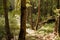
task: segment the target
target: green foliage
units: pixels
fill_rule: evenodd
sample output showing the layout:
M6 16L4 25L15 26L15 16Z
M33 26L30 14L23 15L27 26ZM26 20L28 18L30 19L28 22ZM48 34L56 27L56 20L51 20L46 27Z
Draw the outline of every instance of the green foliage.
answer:
M28 3L26 3L26 7L29 8L27 7L32 7L32 5Z
M60 9L54 9L53 12L54 12L56 16L60 16L59 11L60 13Z
M1 0L0 3L0 15L4 14L3 13L3 1Z
M16 34L17 35L19 31L19 27L20 28L18 24L17 23L16 17L14 17L10 15L9 18L9 23L11 31L12 34ZM6 32L5 31L5 22L4 17L0 17L0 37L1 37L5 36Z
M46 33L52 33L53 32L54 24L56 23L48 23L50 24L46 24L41 27L37 32L39 33L43 33L41 32Z
M10 14L9 15L9 21L11 32L12 33L17 35L19 31L20 27L17 22L18 21L16 17L17 16L14 16Z
M0 37L6 36L5 35L5 31L4 22L4 18L2 17L0 17Z
M14 10L10 12L9 11L9 15L13 16L17 15L21 15L21 10Z
M14 5L14 9L13 10L8 12L9 16L8 14L9 19L9 23L11 31L11 33L15 34L13 35L18 35L19 30L20 28L17 22L18 21L15 15L21 15L21 11L23 11L19 9L21 9L21 0L12 0L15 2L11 5ZM57 8L57 0L41 0L40 5L40 16L41 14L40 19L41 17L42 21L47 19L46 18L44 18L49 16L49 18L52 13L53 15L51 16L53 16L55 12L55 15L59 15L59 11L58 13L59 10L55 9ZM53 32L54 24L55 23L51 23L43 25L43 27L42 28L37 30L38 33L42 33L45 34ZM6 32L5 34L5 22L4 17L0 17L0 37L1 37L5 36ZM27 8L31 7L36 8L34 7L38 8L38 0L26 0L26 6ZM0 16L4 13L3 10L4 12L3 8L3 4L2 0L0 0ZM35 22L37 21L36 18L37 20L37 15L33 13L32 12L33 22L37 23ZM10 6L12 1L10 0L7 1L7 6L9 7ZM26 28L30 28L31 25L29 24L27 24L28 27ZM31 37L30 36L31 40L35 40L36 39ZM59 36L58 38L57 36L56 40L60 40ZM11 1L11 2L10 3L10 1ZM30 18L29 19L30 21ZM19 20L19 22L20 22L20 21Z

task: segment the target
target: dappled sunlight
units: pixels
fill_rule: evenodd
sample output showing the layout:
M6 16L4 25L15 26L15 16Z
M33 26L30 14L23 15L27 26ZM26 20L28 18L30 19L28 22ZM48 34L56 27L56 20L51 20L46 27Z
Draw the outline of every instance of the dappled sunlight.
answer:
M60 0L0 0L0 40L60 40Z
M25 30L27 31L26 32L31 36L35 36L36 35L36 31L29 28Z

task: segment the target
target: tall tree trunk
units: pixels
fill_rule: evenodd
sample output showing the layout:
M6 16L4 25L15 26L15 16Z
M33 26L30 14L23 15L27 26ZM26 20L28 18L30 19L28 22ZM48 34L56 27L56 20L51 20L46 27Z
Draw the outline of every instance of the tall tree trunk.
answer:
M21 23L19 36L18 40L27 40L25 39L26 33L26 0L21 0Z
M57 32L60 37L60 15L58 15L58 17L57 17L55 25L56 25L54 30L55 32L56 34ZM59 5L59 0L57 0L57 9L59 9ZM60 10L57 10L59 11L60 11ZM60 14L60 12L58 13Z
M55 34L57 34L57 32L60 37L60 17L59 15L56 19L55 25L55 29L54 30Z
M32 30L34 30L34 23L33 23L33 11L32 11L34 6L33 6L33 3L32 0L30 0L30 3L32 6L30 6L30 20L31 21L30 24L31 24L31 28L32 28ZM33 6L33 7L32 7Z
M52 0L51 1L51 5L50 16L53 16L52 10L53 2Z
M58 35L60 36L60 14L58 20L57 23L58 21ZM59 4L59 0L57 0L57 6L58 10L60 7ZM59 15L60 13L60 11L59 9Z
M56 35L58 31L58 24L59 26L58 21L59 21L59 17L56 17L55 26L54 31Z
M36 25L36 31L38 29L38 25L40 20L40 0L38 2L38 12L37 16L38 14Z
M60 17L59 15L58 24L58 34L60 38Z
M59 5L59 0L57 0L57 8L59 9L60 8Z
M7 38L6 36L7 40L11 40L11 34L9 26L8 14L8 11L7 0L3 0L3 4L4 10L5 22L5 27Z
M32 30L34 30L33 22L32 13L32 7L30 7L30 22Z

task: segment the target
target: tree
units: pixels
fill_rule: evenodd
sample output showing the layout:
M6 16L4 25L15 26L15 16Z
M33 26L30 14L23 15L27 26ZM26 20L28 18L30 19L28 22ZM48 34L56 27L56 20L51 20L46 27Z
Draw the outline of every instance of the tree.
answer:
M36 25L36 30L37 30L40 19L40 0L37 2L39 2L38 7L38 15Z
M34 30L33 20L32 15L32 8L30 6L30 22L32 30Z
M60 8L59 5L59 0L57 0L57 8L59 9Z
M59 20L58 29L59 37L60 35L60 17L59 15Z
M3 6L4 10L5 22L5 28L7 37L6 38L7 40L11 40L12 37L9 26L8 14L8 11L7 0L3 0Z
M55 29L54 30L56 34L57 32L60 37L60 14L59 16L60 12L59 5L59 0L55 0L57 1L57 10L55 11L59 10L58 11L55 24Z
M58 23L58 34L60 37L60 15L59 16L57 21ZM59 0L57 0L57 7L58 9L60 8L59 4ZM60 11L59 9L59 15L60 13Z
M33 18L32 14L32 10L33 10L31 6L29 8L30 8L30 15L31 23L30 21L31 27L34 31L34 29L33 19L32 16ZM32 0L30 2L30 3L32 6Z
M26 0L21 0L21 24L19 36L18 40L25 40L26 32Z

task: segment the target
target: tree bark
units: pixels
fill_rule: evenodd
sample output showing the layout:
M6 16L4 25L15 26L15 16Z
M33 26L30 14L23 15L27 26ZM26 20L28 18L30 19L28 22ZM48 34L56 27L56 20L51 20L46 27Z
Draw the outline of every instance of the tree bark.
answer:
M26 0L21 0L21 23L19 36L18 40L27 40L25 39L26 33Z
M38 14L36 25L36 31L38 29L38 25L40 20L40 0L37 2L39 2L38 5L38 13L37 16Z
M30 6L30 22L32 30L34 30L33 22L32 13L32 8Z
M53 1L51 0L51 5L50 16L53 16L52 5L53 7Z
M58 16L55 23L55 29L54 30L55 34L58 34L60 38L60 16Z
M59 15L59 19L58 23L59 21L58 26L58 34L60 38L60 17Z
M30 24L31 24L31 28L32 28L32 30L36 30L34 29L34 23L33 23L33 7L34 7L33 4L32 0L30 0L30 3L32 6L30 7L30 21L31 21ZM32 7L33 6L33 7Z
M7 0L3 0L3 4L4 12L5 20L5 24L6 36L7 34L6 40L11 40L11 36L12 38L9 26L8 14L8 11Z
M58 34L60 38L60 16L60 14L58 20L57 23L58 21ZM60 7L59 4L59 0L57 0L57 6L58 10ZM59 15L60 13L60 11L59 9Z
M58 17L56 17L55 26L54 31L56 35L58 31L58 21L59 21Z
M59 0L57 0L57 8L59 9L60 8L59 5Z

